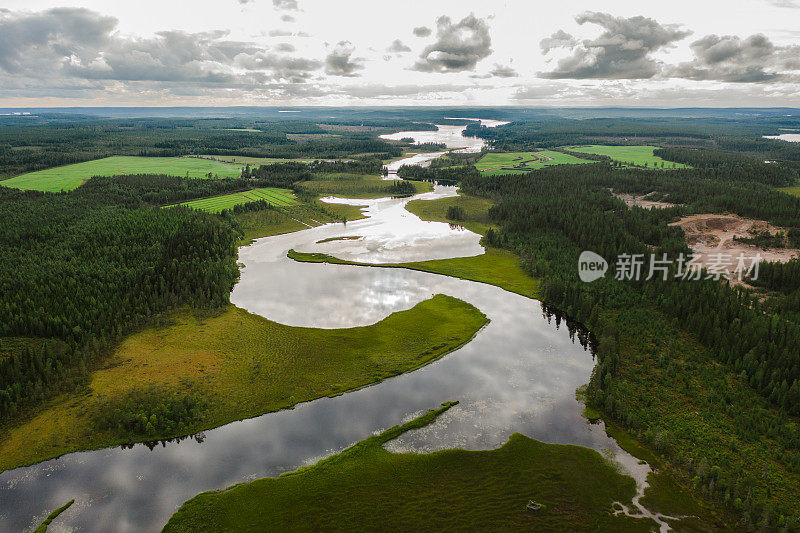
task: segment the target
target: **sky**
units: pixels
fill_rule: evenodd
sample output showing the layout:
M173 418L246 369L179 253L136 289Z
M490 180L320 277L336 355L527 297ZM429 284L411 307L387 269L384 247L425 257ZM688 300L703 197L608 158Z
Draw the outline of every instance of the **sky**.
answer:
M800 107L800 0L678 0L647 2L626 0L541 2L530 0L483 1L277 0L154 1L46 0L5 0L0 8L0 107L119 106L470 105L721 107Z

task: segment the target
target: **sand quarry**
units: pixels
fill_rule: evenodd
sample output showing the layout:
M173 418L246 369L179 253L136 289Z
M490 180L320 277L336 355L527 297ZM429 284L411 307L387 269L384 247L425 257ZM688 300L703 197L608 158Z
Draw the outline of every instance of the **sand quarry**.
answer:
M673 207L677 204L667 202L647 200L645 198L649 195L643 195L639 196L631 194L615 193L612 190L612 194L616 197L624 201L628 207L640 207L646 209L657 208L657 209Z
M773 235L777 232L786 230L763 221L742 218L736 215L700 214L685 217L669 225L681 227L686 235L687 243L695 254L702 254L702 266L707 266L717 254L723 254L732 258L730 265L722 269L727 271L729 275L736 267L737 259L741 253L749 260L760 253L762 261L781 262L786 262L800 255L800 250L784 248L764 248L736 241L733 237L744 238L752 238L758 233L768 231Z

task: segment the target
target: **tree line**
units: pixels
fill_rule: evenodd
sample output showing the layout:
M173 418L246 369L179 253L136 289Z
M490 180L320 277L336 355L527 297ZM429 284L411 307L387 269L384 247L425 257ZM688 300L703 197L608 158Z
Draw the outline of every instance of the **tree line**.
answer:
M163 209L143 206L144 200L133 209L131 199L148 183L182 182L181 178L132 176L94 180L73 192L56 194L0 188L0 268L15 275L0 279L0 337L54 339L59 343L25 344L0 360L0 421L7 421L26 407L84 379L87 367L125 334L149 322L164 311L183 304L211 307L225 304L238 274L235 262L237 234L223 218L182 207ZM177 188L165 186L153 195L160 201L185 194L181 187L200 180L189 180ZM128 184L134 193L121 192ZM198 191L211 185L196 185Z

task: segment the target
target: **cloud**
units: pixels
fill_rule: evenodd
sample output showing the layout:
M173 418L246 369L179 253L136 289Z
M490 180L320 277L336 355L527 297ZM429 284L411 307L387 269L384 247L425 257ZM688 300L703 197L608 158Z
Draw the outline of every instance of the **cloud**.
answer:
M432 29L425 26L421 26L419 27L415 27L412 31L415 36L420 37L427 37L431 35L432 33Z
M676 25L663 25L651 18L639 16L629 18L615 17L609 14L596 12L586 12L576 17L577 24L589 23L599 25L605 30L599 37L576 43L572 36L561 31L542 41L540 45L545 52L560 48L570 48L570 55L559 60L555 70L541 74L543 78L559 79L648 79L657 75L661 70L661 64L650 56L657 51L687 37L691 32L681 29Z
M506 66L498 64L494 64L494 68L490 72L491 76L505 78L517 77L520 75L510 66Z
M281 55L253 43L230 40L226 31L188 33L180 31L163 31L147 38L126 37L117 32L118 20L86 9L70 8L58 8L40 12L0 13L0 69L16 77L38 80L40 84L53 84L59 78L129 82L175 82L205 84L229 84L233 86L279 81L302 82L323 66L320 61ZM0 77L0 85L7 86L6 77ZM278 47L279 51L289 51L284 47Z
M295 22L296 20L294 16L286 14L285 14L281 16L281 20L284 22Z
M547 53L554 49L561 48L572 48L578 44L578 40L576 38L562 30L559 30L550 36L540 41L540 47L543 53Z
M395 39L391 44L385 51L392 53L399 54L411 51L411 48L406 45L399 39Z
M297 11L299 8L297 0L273 0L273 5L276 9L287 10L292 10Z
M793 0L769 0L769 3L776 7L785 8L800 9L800 4Z
M695 56L694 60L680 64L667 70L666 75L672 77L685 78L693 80L713 80L738 83L779 81L785 77L784 71L800 70L800 46L777 47L763 34L756 34L743 39L737 36L725 36L709 35L692 43L691 48Z
M348 41L340 41L329 55L325 58L325 72L330 75L349 77L356 77L361 75L356 72L364 68L362 58L351 58L354 51L353 45Z
M453 23L449 17L443 15L436 20L437 30L436 41L425 48L411 69L423 72L438 72L443 73L468 71L474 69L479 61L487 57L492 53L491 42L488 25L485 21L471 14L457 23Z

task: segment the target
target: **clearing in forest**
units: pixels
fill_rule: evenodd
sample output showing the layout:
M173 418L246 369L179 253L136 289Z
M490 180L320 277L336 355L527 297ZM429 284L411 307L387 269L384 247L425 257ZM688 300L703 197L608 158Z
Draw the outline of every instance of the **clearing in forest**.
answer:
M475 164L476 168L483 174L487 176L507 174L519 174L526 173L541 167L563 164L584 164L594 162L587 159L582 159L561 152L549 150L532 152L488 153Z
M613 160L630 165L657 169L690 168L686 165L665 160L652 153L659 147L653 146L621 146L599 145L582 145L565 147L568 151L607 156Z

